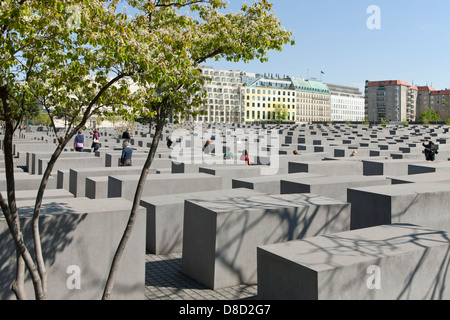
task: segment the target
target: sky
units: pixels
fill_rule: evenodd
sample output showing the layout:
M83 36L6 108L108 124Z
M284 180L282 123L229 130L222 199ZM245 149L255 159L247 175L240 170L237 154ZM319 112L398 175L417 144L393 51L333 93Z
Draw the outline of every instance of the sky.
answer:
M374 81L389 80L402 80L417 86L429 85L438 90L450 88L450 43L449 39L450 23L450 1L446 0L316 0L271 0L274 12L286 29L292 32L296 42L294 46L286 45L282 52L274 51L269 52L269 61L264 63L257 61L247 63L237 63L209 60L205 64L214 68L234 71L239 70L255 73L269 73L301 78L316 78L326 83L357 87L363 90L366 80ZM227 10L235 11L239 9L244 0L230 0ZM374 11L368 11L369 7L374 5L379 8L379 15ZM252 0L247 0L246 4L251 4Z

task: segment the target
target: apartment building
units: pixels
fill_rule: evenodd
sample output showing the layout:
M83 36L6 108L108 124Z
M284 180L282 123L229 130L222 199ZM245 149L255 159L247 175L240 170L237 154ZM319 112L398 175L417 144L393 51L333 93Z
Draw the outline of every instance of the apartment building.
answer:
M388 81L366 81L365 94L365 113L368 121L372 121L379 122L383 120L393 122L414 121L416 118L416 109L418 93L419 92L418 88L404 81L396 80L390 80Z
M366 82L365 97L365 113L369 121L379 121L383 120L392 121L418 121L421 114L428 109L435 110L442 120L446 120L450 118L450 90L437 90L430 86L413 86L404 81L393 80L391 81L382 81Z
M345 122L346 121L357 122L361 122L365 120L365 100L363 95L361 91L357 88L345 86L331 84L327 84L331 94L331 121Z
M331 120L331 94L328 86L324 83L315 80L291 79L294 88L296 92L296 123L326 122Z
M429 109L435 110L442 120L446 120L450 118L450 90L436 90L435 88L426 86L427 87L419 87L419 95L417 105L417 111L418 117L423 112Z
M192 120L208 123L235 123L237 124L245 122L245 106L244 106L241 94L241 90L243 82L244 73L240 71L219 70L206 66L201 67L202 74L210 79L205 85L204 88L207 94L207 102L203 107L207 114L198 116Z
M295 121L295 111L296 93L289 78L285 78L254 74L246 74L243 80L244 84L241 91L245 107L245 119L247 123L258 122L264 122L268 123L277 121L276 116L276 109L279 108L286 110L286 117L285 121Z

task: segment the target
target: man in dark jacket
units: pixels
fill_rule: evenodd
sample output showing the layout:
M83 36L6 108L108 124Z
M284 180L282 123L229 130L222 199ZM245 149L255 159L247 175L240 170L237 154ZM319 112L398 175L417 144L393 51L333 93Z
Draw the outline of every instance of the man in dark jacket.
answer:
M438 153L435 145L431 140L425 139L422 145L423 145L425 149L424 150L425 157L427 161L434 161L435 159L435 154L437 154Z
M123 132L122 137L122 139L130 140L132 137L130 132L132 131L129 129L127 129L127 130Z
M129 142L127 141L126 140L123 144L122 154L121 157L120 162L120 166L130 166L132 165L131 160L133 151L132 148L129 147Z

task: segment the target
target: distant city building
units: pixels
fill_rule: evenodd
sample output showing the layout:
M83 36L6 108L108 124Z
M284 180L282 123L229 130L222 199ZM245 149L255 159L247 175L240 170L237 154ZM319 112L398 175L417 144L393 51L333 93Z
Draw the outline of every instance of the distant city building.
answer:
M350 87L331 84L327 84L331 94L331 121L340 121L363 122L365 119L365 100L363 95L361 91L357 88Z
M207 95L207 101L202 108L205 113L189 120L207 123L228 123L232 124L253 123L273 123L277 121L276 110L280 108L286 112L285 122L300 123L326 122L331 120L336 121L364 121L364 100L360 91L356 88L334 85L328 85L315 79L300 79L284 76L269 74L259 74L242 71L219 70L206 66L201 66L202 75L210 78L203 88Z
M390 121L418 121L421 114L428 109L435 110L442 120L446 120L450 118L450 90L438 90L429 86L413 86L404 81L396 80L391 80L387 81L366 81L365 98L365 110L366 116L369 121L379 121L383 120Z
M253 75L247 74L243 82L242 92L245 108L245 116L246 122L264 122L268 123L277 121L276 116L276 110L279 108L286 111L286 117L285 121L291 122L295 122L295 112L296 92L292 85L292 81L288 78L282 78L264 75Z
M450 90L437 90L431 87L423 87L424 89L419 91L420 99L420 103L418 103L418 114L420 117L420 114L428 109L434 110L440 116L441 120L446 120L450 118Z
M414 121L416 118L416 109L418 92L418 88L404 81L394 80L390 80L388 81L367 81L365 89L365 112L368 121L377 122L384 120L392 122Z
M327 84L315 80L293 79L291 80L296 91L296 123L326 122L331 120L331 94Z
M192 120L208 123L235 123L237 124L245 122L245 108L242 100L241 93L243 74L241 71L234 71L218 70L205 66L202 69L202 75L209 77L210 79L205 86L204 89L207 93L208 100L206 105L203 107L207 114L198 116Z

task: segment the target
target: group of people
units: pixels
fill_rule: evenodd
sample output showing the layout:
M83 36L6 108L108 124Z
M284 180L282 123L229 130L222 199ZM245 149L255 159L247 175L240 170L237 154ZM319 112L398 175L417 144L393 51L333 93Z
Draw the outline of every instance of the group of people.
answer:
M122 152L120 162L120 166L131 166L132 162L131 161L133 151L131 147L129 142L132 137L130 130L131 129L127 129L122 135L123 142L122 147ZM83 152L85 145L85 138L82 131L78 131L78 133L74 139L74 147L75 151L79 152ZM99 130L95 129L92 136L92 140L91 149L96 152L100 147L100 143Z
M234 153L232 152L230 147L227 147L227 148L224 154L223 155L223 159L225 160L229 160L234 159ZM240 158L241 161L245 161L249 166L251 165L250 160L250 158L247 150L244 150ZM207 140L202 149L202 151L206 153L210 153L210 140Z
M81 131L78 131L78 134L75 136L74 141L74 147L75 151L79 152L83 152L85 144L85 138ZM100 147L99 139L99 133L98 129L95 129L93 133L91 148L93 151L97 151Z

